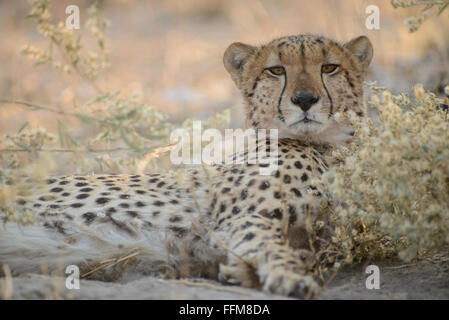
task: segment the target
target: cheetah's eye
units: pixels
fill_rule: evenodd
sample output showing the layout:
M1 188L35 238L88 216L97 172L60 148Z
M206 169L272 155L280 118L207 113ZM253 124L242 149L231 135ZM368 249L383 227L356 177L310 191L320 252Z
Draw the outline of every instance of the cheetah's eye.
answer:
M334 72L338 69L339 65L335 64L324 64L321 69L322 73L324 73L329 74Z
M285 70L284 67L280 66L276 66L265 69L269 72L269 73L275 76L280 76L285 74Z

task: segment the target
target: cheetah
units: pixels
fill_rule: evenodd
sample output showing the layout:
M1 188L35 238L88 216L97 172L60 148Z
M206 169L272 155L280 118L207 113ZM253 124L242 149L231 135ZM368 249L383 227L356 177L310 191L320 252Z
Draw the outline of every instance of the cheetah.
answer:
M181 174L177 171L142 174L100 174L80 176L49 177L44 185L34 185L29 180L27 190L19 194L11 211L33 212L35 224L19 227L16 222L5 221L0 233L0 262L8 264L13 273L39 272L43 263L51 270L64 265L74 264L85 270L92 270L102 261L134 252L123 269L90 273L89 276L108 280L135 274L181 277L202 277L219 280L225 283L262 289L267 292L300 298L311 298L322 290L310 272L315 262L307 237L305 224L306 214L326 222L328 196L313 183L329 169L329 155L334 147L352 138L353 131L348 123L336 120L335 114L351 112L363 117L363 82L373 55L373 49L369 38L361 36L343 44L322 36L305 34L278 38L264 45L254 46L241 43L232 43L224 53L223 64L244 98L247 128L278 130L276 168L268 175L261 175L258 169L266 164L235 163L230 165L220 164L213 166L214 173L199 167L188 168ZM270 141L259 139L256 146L234 155L234 159L249 159L262 149L269 153L276 149Z

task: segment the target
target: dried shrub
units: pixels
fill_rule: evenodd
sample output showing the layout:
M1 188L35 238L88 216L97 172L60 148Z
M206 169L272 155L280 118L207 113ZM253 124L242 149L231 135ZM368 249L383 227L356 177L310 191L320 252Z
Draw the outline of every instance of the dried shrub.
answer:
M440 16L449 6L449 0L391 0L391 3L394 8L401 8L422 7L422 13L419 17L411 16L404 20L404 23L407 27L409 32L414 32L418 30L425 21L431 17Z
M370 104L379 115L375 121L369 118L361 119L352 114L349 118L355 125L357 139L349 145L335 151L332 156L335 163L334 170L325 175L326 186L334 201L332 220L335 231L332 241L334 255L347 262L358 261L368 258L384 258L398 253L403 260L409 260L437 250L449 245L449 123L447 110L441 107L443 100L437 98L433 93L425 92L422 86L418 85L414 89L414 100L404 94L392 95L387 89L374 87L374 94Z

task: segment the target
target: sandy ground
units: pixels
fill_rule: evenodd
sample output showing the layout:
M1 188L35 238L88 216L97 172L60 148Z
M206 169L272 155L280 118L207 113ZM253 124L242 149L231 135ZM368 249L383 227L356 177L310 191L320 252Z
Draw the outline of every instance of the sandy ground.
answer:
M148 276L125 283L115 283L90 280L80 280L80 290L69 290L65 288L65 279L41 275L27 275L22 277L12 278L12 288L9 292L7 298L16 299L139 299L191 299L195 300L210 299L254 299L258 300L273 299L286 299L285 297L274 295L269 295L257 290L251 290L233 286L226 286L210 281L200 279L182 280L164 280ZM337 300L347 299L351 300L380 299L449 299L449 265L447 261L426 260L418 263L406 264L398 261L392 262L373 263L380 267L380 289L367 290L365 285L366 277L364 265L341 270L337 276L316 299ZM4 277L0 281L3 294L5 294L6 283Z

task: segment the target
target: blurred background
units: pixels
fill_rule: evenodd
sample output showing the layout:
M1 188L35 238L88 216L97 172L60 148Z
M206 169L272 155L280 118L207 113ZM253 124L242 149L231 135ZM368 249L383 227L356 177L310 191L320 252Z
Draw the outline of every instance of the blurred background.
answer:
M428 19L416 33L409 33L403 22L405 18L419 14L419 8L394 9L389 1L383 0L155 0L148 1L127 0L99 1L100 15L111 23L106 32L110 54L110 67L101 73L97 83L106 90L121 90L122 94L140 93L142 101L168 114L172 122L180 122L189 117L204 119L227 108L232 108L231 127L239 127L242 123L241 103L239 95L222 65L222 55L229 44L236 41L261 44L279 36L303 33L319 33L343 42L363 33L370 38L374 47L374 58L369 79L396 92L410 90L412 84L423 83L425 88L437 91L439 86L447 84L449 68L449 20L445 11L439 18ZM45 48L49 42L39 34L33 21L24 18L30 8L26 1L2 0L0 6L0 99L11 99L42 104L55 109L67 110L94 97L96 93L92 86L76 76L63 76L49 65L33 66L33 61L19 53L25 44L31 44L39 48ZM22 106L11 104L0 104L0 135L18 130L26 120L31 128L42 124L50 131L56 127L57 117L51 113L30 111ZM65 7L75 4L80 8L81 29L72 31L83 36L82 41L88 46L94 43L83 26L87 18L87 9L94 1L82 0L60 0L52 2L50 9L54 21L66 21ZM380 30L367 30L365 26L366 6L375 4L380 8ZM75 136L88 134L74 126L70 128Z

